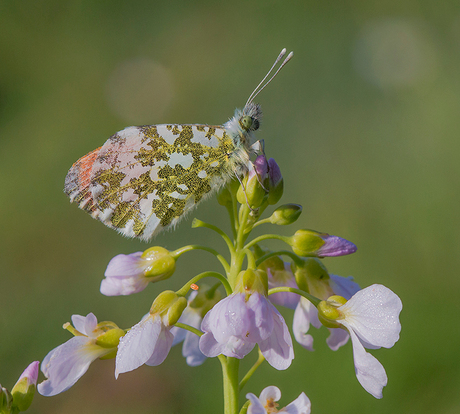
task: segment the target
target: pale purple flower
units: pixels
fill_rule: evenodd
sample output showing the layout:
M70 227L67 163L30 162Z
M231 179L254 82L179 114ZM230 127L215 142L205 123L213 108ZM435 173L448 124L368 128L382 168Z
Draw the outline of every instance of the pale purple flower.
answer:
M402 309L402 303L398 296L389 289L382 285L374 284L354 294L352 298L336 309L342 314L336 321L346 328L350 335L352 340L355 371L358 380L365 390L377 398L382 398L382 389L387 383L387 376L383 367L377 359L365 351L365 348L372 349L377 349L381 347L390 348L398 341L401 328L399 320L399 315Z
M96 344L97 338L101 335L101 331L98 329L96 316L90 312L86 317L79 315L72 315L72 321L73 325L78 332L76 336L49 352L41 364L41 370L47 379L39 384L37 388L40 394L47 396L53 396L69 389L87 370L93 361L110 353L116 349L116 345L112 348L102 347Z
M310 324L319 329L322 325L318 318L318 312L315 306L309 301L302 297L299 302L295 310L293 322L293 333L298 343L308 350L313 351L313 337L308 333ZM354 293L360 290L360 286L351 279L331 274L328 283L331 290L331 294L343 296L346 299L350 299ZM347 332L339 328L329 328L330 334L326 341L331 350L337 350L348 342L349 336ZM327 299L325 296L319 299Z
M319 248L316 252L316 257L334 257L346 255L351 254L357 251L357 246L353 243L343 238L337 236L331 235L327 235L323 237L325 244Z
M280 287L287 287L298 288L295 278L292 272L290 262L284 262L284 269L273 269L269 267L266 270L268 278L268 285L269 289ZM270 295L269 299L273 304L286 307L291 309L295 309L299 301L299 295L291 292L279 292Z
M34 361L25 369L19 378L17 382L18 384L24 377L27 381L28 386L32 385L36 385L38 377L40 361Z
M130 295L144 290L150 282L157 282L168 278L175 272L175 258L171 255L169 251L159 246L155 246L146 250L145 252L138 252L126 255L120 254L112 258L109 263L105 272L105 279L102 280L100 288L101 293L107 296Z
M209 357L214 357L220 354L241 359L251 351L257 343L266 360L275 368L281 370L289 367L294 356L291 338L284 319L264 295L254 292L247 297L247 293L234 293L219 302L205 315L200 329L206 333L201 337L199 345L202 353Z
M170 332L174 335L173 346L183 341L184 342L182 350L182 354L186 359L187 364L190 366L199 366L205 361L206 357L199 349L199 336L187 330L174 326ZM199 329L202 321L201 308L194 308L188 305L177 322L186 324L198 329ZM188 300L189 305L199 292L194 290Z
M168 355L173 342L174 337L170 330L173 327L167 324L167 315L161 316L157 313L153 314L149 313L137 324L132 327L124 337L120 339L116 360L116 367L115 376L117 379L119 374L131 371L139 367L144 364L152 366L156 366L162 363Z
M281 397L281 391L275 386L270 386L262 390L259 398L252 393L246 394L246 398L251 402L248 408L247 414L273 414L277 413L298 414L310 414L311 410L311 403L308 397L302 392L298 398L285 407L280 410L277 410L278 404L276 403Z

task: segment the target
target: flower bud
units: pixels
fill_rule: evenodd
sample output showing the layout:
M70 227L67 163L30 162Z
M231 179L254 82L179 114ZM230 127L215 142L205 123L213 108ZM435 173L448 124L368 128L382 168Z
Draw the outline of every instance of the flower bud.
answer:
M176 260L167 249L159 246L155 246L150 248L143 252L141 258L145 260L144 274L149 280L153 282L167 279L174 273L176 266Z
M13 388L11 392L13 400L12 406L18 410L16 411L26 411L30 407L35 393L39 367L39 361L33 361L24 371Z
M277 208L273 213L270 218L270 223L278 225L288 225L294 223L299 217L302 211L302 206L295 204L286 204Z
M284 186L283 178L280 170L278 165L274 159L270 158L268 161L269 171L269 187L268 204L272 205L276 204L281 198L283 194Z
M294 253L300 256L329 257L345 255L353 253L357 250L356 246L352 243L344 239L337 236L332 236L326 233L322 233L312 230L300 229L290 239L290 244Z
M294 273L296 282L300 289L304 290L314 296L321 298L326 298L332 295L333 291L330 285L330 277L326 268L318 258L307 258L302 265L294 265Z
M268 280L266 272L260 269L256 270L250 269L244 270L246 271L241 271L237 277L236 284L234 291L235 292L250 294L257 292L267 297L268 295Z
M115 323L108 321L97 323L97 330L101 332L96 339L96 345L105 348L115 348L118 346L120 338L125 335L125 331L117 326ZM100 359L109 359L107 356Z
M187 305L187 301L186 298L178 295L172 291L168 290L159 294L154 301L150 310L151 315L157 314L161 315L165 325L168 326L172 326L177 322Z
M264 155L259 155L252 165L252 167L247 175L243 180L242 185L238 190L237 195L237 199L240 204L244 204L249 203L250 208L257 208L261 206L267 197L268 185L268 164Z
M11 410L13 399L11 393L5 388L0 385L0 414L8 414L12 411Z
M193 299L189 304L190 308L194 309L194 310L199 312L200 316L203 318L210 309L217 303L221 300L222 296L221 292L213 288L209 289L206 285L202 285L196 295Z
M330 296L325 302L324 300L319 303L317 308L318 312L318 317L323 325L329 328L337 328L341 326L341 325L337 320L342 318L342 315L338 308L347 302L346 299L340 296Z

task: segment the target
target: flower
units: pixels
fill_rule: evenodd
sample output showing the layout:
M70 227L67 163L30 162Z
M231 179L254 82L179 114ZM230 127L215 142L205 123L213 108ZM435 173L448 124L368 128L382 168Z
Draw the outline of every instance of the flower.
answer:
M365 348L372 349L377 349L381 347L390 348L398 341L401 328L399 320L399 314L402 309L402 303L398 296L389 289L382 285L375 284L355 293L347 302L343 297L333 296L326 301L322 301L318 306L319 318L326 325L330 324L345 328L350 335L352 341L355 370L357 378L364 389L376 398L382 398L382 389L387 383L387 376L383 367L377 359L365 351Z
M281 397L281 391L275 386L270 386L263 389L258 399L255 394L250 393L246 394L246 398L250 401L250 404L247 413L250 414L268 414L277 413L300 414L310 414L311 410L311 402L304 392L301 393L298 398L285 407L280 410L277 410L278 404L276 403Z
M319 232L312 230L300 229L291 237L290 237L288 242L291 246L294 253L300 256L327 257L332 257L346 255L354 253L357 249L356 245L349 241L340 237Z
M167 250L162 247L157 246L148 249L143 252L138 252L126 255L120 254L111 259L105 272L105 279L102 280L100 289L101 293L107 296L128 295L139 292L145 289L149 282L155 282L167 279L174 273L176 260L174 256Z
M199 345L202 353L209 357L214 357L220 354L241 359L251 351L257 343L266 360L275 368L281 370L289 367L294 357L291 337L285 322L283 318L273 305L267 300L267 281L265 272L258 270L248 270L240 273L234 293L219 302L207 313L202 322L200 329L206 333L201 337Z
M189 325L197 329L200 329L203 317L221 298L220 292L214 289L207 289L206 286L201 286L199 291L193 291L189 297L187 306L178 321L178 322ZM205 361L206 357L199 348L199 341L200 337L194 333L184 329L174 326L170 332L174 335L173 346L183 341L182 353L186 360L188 366L199 366Z
M11 392L12 400L12 404L13 412L26 411L30 407L35 393L40 361L34 361L25 369L21 375L13 388Z
M184 297L179 297L175 292L169 291L163 291L155 300L149 313L138 323L132 327L124 337L120 340L116 357L116 367L115 376L117 379L119 374L131 371L144 364L152 366L156 366L162 363L168 355L173 342L174 336L170 331L173 326L178 320L186 306L187 302Z
M92 362L98 358L108 358L114 356L120 337L124 335L124 331L111 322L102 322L98 324L94 313L89 313L86 317L79 315L73 315L72 318L73 327L68 323L63 326L76 336L49 352L41 364L41 369L47 379L38 385L38 389L39 393L45 396L53 396L69 389L87 370Z

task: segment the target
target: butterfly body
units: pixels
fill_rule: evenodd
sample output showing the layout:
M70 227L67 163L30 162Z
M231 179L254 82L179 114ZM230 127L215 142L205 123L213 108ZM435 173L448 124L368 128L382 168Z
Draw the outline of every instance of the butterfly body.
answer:
M87 211L95 218L126 236L148 240L159 231L173 227L201 201L214 193L234 177L243 173L249 168L252 146L255 142L253 130L258 128L262 114L259 106L251 103L242 110L235 110L235 116L222 126L169 124L133 127L128 127L109 138L103 146L91 152L77 161L68 172L64 190L72 202L77 202L80 208Z

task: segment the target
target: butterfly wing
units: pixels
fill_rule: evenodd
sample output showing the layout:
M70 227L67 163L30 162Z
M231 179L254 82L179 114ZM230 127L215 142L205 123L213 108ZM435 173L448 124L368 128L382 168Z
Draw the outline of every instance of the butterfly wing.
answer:
M87 211L94 217L128 237L138 237L146 241L160 231L172 227L202 200L216 191L231 178L233 169L228 157L235 152L234 143L223 127L200 125L152 125L154 126L129 127L112 136L104 145L81 158L72 166L67 175L64 190L73 202L79 203L79 207Z

